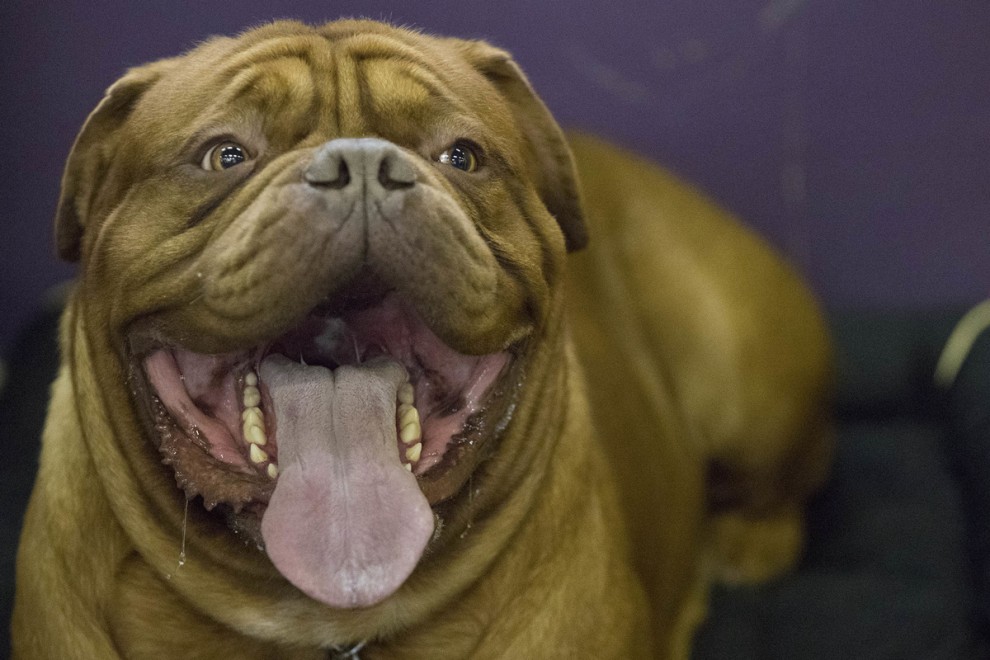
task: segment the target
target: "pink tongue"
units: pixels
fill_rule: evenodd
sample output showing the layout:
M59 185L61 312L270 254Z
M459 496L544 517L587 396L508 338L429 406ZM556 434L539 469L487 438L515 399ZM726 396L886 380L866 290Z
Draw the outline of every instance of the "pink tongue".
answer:
M280 473L260 529L271 561L285 577L308 596L337 608L369 607L393 594L412 572L433 532L434 516L413 475L404 468L399 459L395 425L396 389L405 378L404 368L392 360L378 360L362 366L344 366L332 371L326 368L302 366L276 354L265 359L259 371L274 404Z

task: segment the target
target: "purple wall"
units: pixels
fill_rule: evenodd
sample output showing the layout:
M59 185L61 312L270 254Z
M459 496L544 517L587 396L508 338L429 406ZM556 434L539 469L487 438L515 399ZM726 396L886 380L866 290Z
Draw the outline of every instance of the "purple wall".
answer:
M53 9L27 0L8 0L0 10L0 137L5 157L0 160L4 215L0 262L0 349L7 346L47 288L73 272L52 257L50 229L62 164L77 129L102 92L126 67L178 52L210 34L229 33L273 17L288 16L314 21L353 14L386 19L446 34L487 38L513 51L561 122L592 130L662 162L694 181L793 257L830 307L920 307L975 302L990 290L990 4L901 1L709 0L538 3L529 1L405 3L364 0L272 2L259 0L231 2L76 2Z

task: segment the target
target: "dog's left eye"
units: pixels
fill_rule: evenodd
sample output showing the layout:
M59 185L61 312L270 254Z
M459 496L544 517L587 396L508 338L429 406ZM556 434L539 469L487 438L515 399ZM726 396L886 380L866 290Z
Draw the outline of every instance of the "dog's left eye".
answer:
M206 152L201 163L203 169L211 171L219 171L228 169L248 160L250 157L246 149L237 143L230 141L224 141L214 146Z
M478 169L479 159L474 148L470 145L463 142L458 142L448 149L441 153L438 160L442 163L447 164L460 170L467 172L473 172Z

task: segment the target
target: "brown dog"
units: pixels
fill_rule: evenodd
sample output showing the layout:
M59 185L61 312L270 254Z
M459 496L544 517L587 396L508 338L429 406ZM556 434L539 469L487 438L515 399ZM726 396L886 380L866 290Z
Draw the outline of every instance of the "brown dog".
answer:
M82 265L62 323L63 368L54 387L39 473L23 532L13 628L17 658L624 658L686 655L710 579L757 579L787 569L800 552L800 504L823 476L827 447L823 406L828 380L827 340L815 306L793 274L758 241L692 191L654 168L585 138L567 142L508 54L482 43L433 38L371 22L346 21L315 28L282 21L131 71L113 86L86 123L68 161L57 222L59 252ZM588 250L564 258L587 243L577 173L594 234Z

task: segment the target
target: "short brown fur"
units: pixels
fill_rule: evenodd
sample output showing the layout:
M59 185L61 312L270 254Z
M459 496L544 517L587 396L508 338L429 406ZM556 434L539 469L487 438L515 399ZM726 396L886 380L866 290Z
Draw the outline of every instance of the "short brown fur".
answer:
M44 434L41 466L22 534L13 630L15 658L324 658L331 647L367 641L361 658L493 657L686 658L711 580L750 581L776 575L792 567L801 553L801 505L823 478L829 453L826 408L831 375L828 339L816 305L795 274L767 246L691 188L647 163L586 137L565 138L508 55L483 43L437 39L371 22L347 21L316 28L282 21L128 73L91 115L68 160L56 225L59 251L82 266L60 327L63 361ZM484 134L486 148L501 159L482 185L444 178L425 157L417 166L426 183L470 218L453 246L438 241L424 219L416 271L389 274L433 321L435 332L462 352L481 353L509 344L525 345L526 377L511 424L457 494L435 505L444 517L443 532L406 584L381 604L362 610L333 610L304 596L280 576L262 552L241 542L197 498L188 502L145 433L128 352L131 331L149 326L200 351L220 351L264 339L288 327L351 271L348 253L312 250L312 219L284 212L269 203L316 147L336 137L383 136L412 153L442 150L446 139L475 129ZM188 167L185 143L218 125L249 135L267 156L254 176L218 187ZM302 255L275 278L258 280L259 269L277 262L276 249ZM288 229L275 249L251 233L267 223ZM402 268L374 247L367 258L383 271ZM442 253L460 268L456 277L434 265ZM267 212L248 224L245 208ZM177 563L184 537L187 560Z

